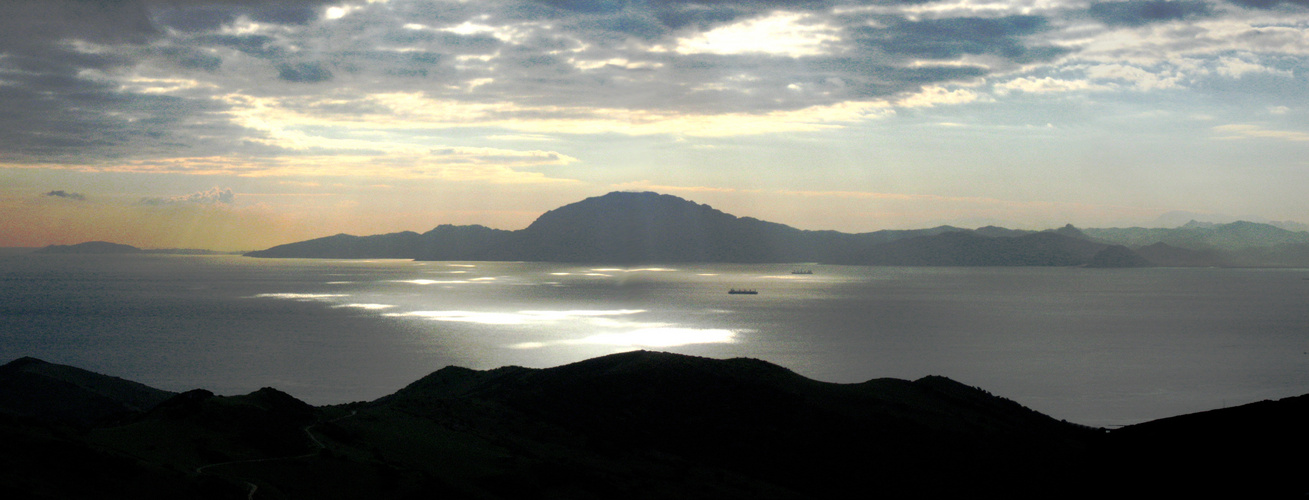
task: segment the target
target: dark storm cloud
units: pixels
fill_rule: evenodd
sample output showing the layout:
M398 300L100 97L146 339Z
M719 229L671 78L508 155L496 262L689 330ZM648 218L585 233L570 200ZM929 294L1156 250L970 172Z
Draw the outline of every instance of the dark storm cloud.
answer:
M45 196L52 197L56 197L82 201L86 199L84 195L80 194L81 193L68 192L61 190L56 190L45 193Z
M515 10L519 19L525 16L546 17L576 22L576 26L606 39L612 39L616 36L631 36L649 40L684 29L706 30L778 10L801 12L809 11L814 12L839 4L855 4L866 3L861 1L845 2L825 0L764 0L752 1L730 0L528 0ZM920 3L933 0L911 0L906 3ZM532 6L544 7L544 11L532 8Z
M302 62L300 63L283 63L278 65L278 77L282 80L297 83L315 83L327 81L333 78L333 74L320 63L314 62L312 63Z
M183 32L200 32L216 30L236 20L238 14L237 10L228 6L214 6L197 5L188 7L172 8L164 8L155 15L155 20L162 26Z
M399 29L386 32L380 38L381 42L408 47L420 47L430 50L438 50L449 55L491 54L504 45L502 41L492 36L485 34L461 34L449 32L436 32L428 30Z
M149 18L148 12L143 2L128 0L7 0L3 3L4 15L0 16L0 48L45 44L61 40L75 39L102 44L145 43L160 34Z
M253 6L246 12L255 22L289 25L302 25L307 24L317 19L319 15L319 9L315 2L273 2Z
M1089 15L1107 25L1116 26L1139 26L1157 22L1163 22L1211 16L1214 11L1209 3L1202 1L1172 0L1129 0L1118 2L1107 2L1093 3L1088 9Z
M540 3L556 8L576 12L592 14L599 13L610 13L624 10L630 3L626 0L536 0Z
M223 114L227 105L206 95L170 95L135 91L115 78L149 61L179 70L220 71L223 60L206 50L168 41L169 32L151 22L151 1L121 0L9 0L0 4L0 111L0 162L96 164L158 155L203 154L229 150L251 131L230 124Z
M184 47L164 47L159 50L160 55L184 68L203 70L209 72L214 72L221 68L222 62L221 58L205 51Z
M702 113L762 113L861 100L891 99L929 86L976 79L1026 63L1053 60L1067 51L1038 41L1052 23L1039 15L976 17L965 12L895 14L898 6L922 1L788 0L489 0L462 2L395 0L382 4L360 1L117 0L23 0L0 8L0 110L0 160L102 162L144 155L203 156L255 151L279 155L266 133L238 126L227 111L251 98L267 97L291 110L335 115L388 113L366 96L391 92L416 93L435 99L497 104L494 119L581 117L593 108ZM767 17L778 11L805 14L794 21L830 34L822 46L808 52L683 50L682 44L718 27ZM137 73L148 83L123 84ZM94 44L93 50L78 48L77 39ZM836 8L875 4L873 10ZM89 4L92 16L73 12ZM986 63L970 62L969 56L982 56Z
M295 26L308 24L318 19L326 5L337 3L329 0L174 0L149 0L154 14L154 20L161 26L183 32L200 32L216 30L243 17L255 22Z
M747 14L745 10L728 6L729 7L703 7L681 8L668 8L656 10L653 15L661 24L671 29L676 30L691 26L703 29L735 20Z
M223 109L209 100L196 100L160 95L137 95L124 92L115 84L94 82L67 75L20 75L0 73L0 79L9 80L9 85L0 86L0 124L0 159L21 162L64 161L77 163L115 160L159 149L174 150L179 141L194 144L186 134L206 125L205 121L222 121L209 115Z
M950 59L965 55L991 54L1023 62L1053 56L1048 46L1034 51L1022 38L1048 29L1047 19L1040 16L1021 15L996 18L985 18L975 17L917 20L898 18L886 19L887 28L864 28L852 30L859 45L893 54L933 59Z
M1246 7L1262 9L1271 9L1283 4L1294 5L1305 7L1309 7L1309 0L1228 0L1232 3Z
M201 36L195 40L199 43L212 46L230 48L254 57L265 58L275 58L286 54L286 49L277 45L277 40L270 36L262 35L236 35L217 34Z

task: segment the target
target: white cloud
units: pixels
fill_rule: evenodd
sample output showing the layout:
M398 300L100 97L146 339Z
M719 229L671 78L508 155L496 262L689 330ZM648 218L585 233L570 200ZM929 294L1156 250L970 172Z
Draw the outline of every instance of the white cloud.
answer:
M747 20L677 40L674 51L680 54L722 54L727 55L757 53L795 57L825 54L827 44L840 40L838 29L814 21L807 15L778 11L767 17Z
M1085 72L1090 79L1097 80L1124 81L1134 89L1140 91L1147 91L1179 88L1180 76L1168 70L1157 72L1148 71L1140 67L1120 64L1103 64L1085 67Z
M895 100L895 106L908 108L921 107L931 107L939 105L953 105L969 103L983 98L979 94L966 89L959 89L951 90L937 86L923 88L920 92Z
M1217 138L1226 140L1245 139L1272 139L1299 142L1309 142L1309 132L1294 130L1282 130L1268 129L1254 124L1231 124L1213 127L1213 131L1218 134Z
M140 203L146 205L203 204L232 204L235 200L235 195L232 189L228 188L224 188L214 187L209 190L183 195L176 196L165 198L157 198L153 197L140 199Z
M1099 90L1105 90L1109 88L1086 80L1074 80L1058 79L1050 77L1034 78L1020 77L1009 81L996 84L995 88L1003 94L1013 91L1028 93L1054 93Z
M1234 78L1240 78L1247 74L1254 74L1261 73L1289 77L1293 76L1291 71L1279 70L1247 61L1242 58L1223 56L1225 57L1219 57L1216 70L1218 74Z

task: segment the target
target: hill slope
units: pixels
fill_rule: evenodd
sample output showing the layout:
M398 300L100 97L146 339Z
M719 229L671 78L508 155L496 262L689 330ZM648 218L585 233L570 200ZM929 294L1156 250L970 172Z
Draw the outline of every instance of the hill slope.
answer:
M940 376L915 380L877 379L856 385L817 382L763 361L742 358L719 360L656 352L628 352L547 369L511 367L482 371L453 367L443 368L376 402L314 408L271 388L240 396L217 396L202 389L179 394L128 420L99 423L88 430L64 430L58 418L38 421L0 417L0 469L0 483L23 498L249 498L352 498L375 496L394 498L807 498L840 496L855 491L895 497L996 494L1008 497L1102 497L1130 490L1167 495L1206 493L1286 496L1303 493L1309 485L1302 472L1309 461L1298 452L1308 444L1309 395L1177 417L1106 431L1059 422L1005 399ZM16 368L37 367L41 373L86 373L73 368L23 360ZM10 405L7 393L0 393L0 406Z
M173 393L156 389L131 381L99 374L73 367L50 363L33 358L25 357L0 366L0 415L84 425L97 424L141 413L171 397Z

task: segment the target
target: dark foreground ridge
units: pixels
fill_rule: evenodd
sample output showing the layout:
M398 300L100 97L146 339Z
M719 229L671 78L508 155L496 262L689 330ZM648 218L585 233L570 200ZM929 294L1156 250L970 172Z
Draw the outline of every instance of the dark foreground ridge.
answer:
M643 351L612 355L549 369L509 367L483 371L448 366L378 401L314 408L270 387L244 396L217 396L201 389L173 395L115 378L25 358L0 367L0 485L20 498L819 498L858 496L923 497L998 494L1008 497L1100 497L1125 493L1176 496L1198 493L1269 497L1301 495L1309 490L1304 449L1309 443L1309 395L1165 419L1109 431L1058 421L1008 400L939 376L916 380L878 379L858 384L824 384L756 359L719 360ZM88 419L40 409L41 398L54 386L71 386L46 398L45 404L67 407L66 401L97 399L85 411L117 405L112 415Z
M656 193L614 192L547 211L525 229L511 231L472 226L442 225L422 234L411 231L362 237L344 234L287 244L245 255L270 258L394 258L428 260L455 260L629 263L722 262L739 263L814 262L828 264L913 266L1079 266L1102 267L1186 266L1309 266L1309 233L1246 222L1207 226L1189 225L1173 229L1078 229L1071 226L1040 232L988 227L971 230L947 226L915 230L887 230L856 234L827 231L809 231L747 217L740 217L678 197ZM1137 249L1156 244L1166 245L1138 253Z

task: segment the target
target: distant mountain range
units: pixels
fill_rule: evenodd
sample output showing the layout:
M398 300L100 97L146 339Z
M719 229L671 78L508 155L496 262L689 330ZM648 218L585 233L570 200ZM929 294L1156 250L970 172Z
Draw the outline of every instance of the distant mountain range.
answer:
M712 262L752 263L771 262L811 262L832 264L918 266L1088 266L1103 267L1182 266L1309 266L1309 233L1292 231L1266 224L1239 222L1224 224L1191 223L1175 229L1120 228L1080 230L1071 226L1045 231L1023 231L990 226L972 230L948 226L916 230L888 230L855 234L832 231L809 231L747 217L739 217L674 196L654 193L613 192L548 211L526 228L515 232L478 226L441 225L425 233L405 232L361 237L343 234L278 246L245 255L275 258L399 258L425 260L511 260L560 262L635 263Z
M641 350L545 369L510 367L481 371L447 366L378 401L315 408L271 387L241 396L219 396L201 389L176 393L27 357L0 367L0 485L14 498L216 498L833 498L856 492L897 497L975 496L1100 498L1128 491L1147 497L1193 495L1259 497L1299 496L1309 489L1304 451L1309 442L1309 396L1262 402L1105 430L1059 421L978 389L935 375L916 380L876 379L855 385L818 382L757 359L717 360Z

